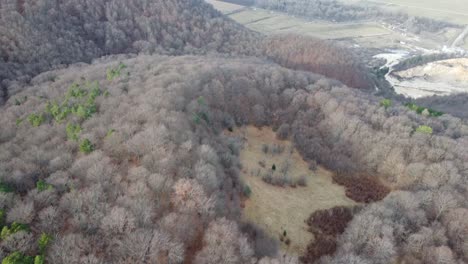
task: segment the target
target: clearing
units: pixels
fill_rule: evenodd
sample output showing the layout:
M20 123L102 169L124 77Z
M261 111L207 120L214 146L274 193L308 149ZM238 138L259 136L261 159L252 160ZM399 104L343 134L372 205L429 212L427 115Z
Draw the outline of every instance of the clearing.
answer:
M240 156L240 160L243 167L241 174L241 179L251 190L250 197L244 201L243 220L251 222L260 227L271 236L278 239L282 238L281 248L289 253L300 254L305 252L306 247L313 238L312 234L306 230L309 230L305 221L315 210L332 208L336 206L353 206L357 203L346 197L344 188L334 183L332 179L333 173L319 166L315 171L309 169L308 163L304 161L291 142L286 140L278 140L274 131L267 127L261 129L251 126L236 129L230 134L241 138L244 144ZM283 171L287 173L288 183L281 187L265 182L262 178L272 172L274 177L284 178ZM301 178L305 179L306 186L291 187ZM288 169L284 170L285 164L288 164ZM289 245L284 242L289 239ZM271 169L275 163L275 170ZM265 145L269 148L267 152Z

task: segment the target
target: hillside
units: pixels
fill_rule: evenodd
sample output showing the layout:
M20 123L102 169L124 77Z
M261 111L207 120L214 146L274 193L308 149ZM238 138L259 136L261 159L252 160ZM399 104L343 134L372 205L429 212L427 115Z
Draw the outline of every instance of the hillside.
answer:
M361 210L338 240L337 254L323 260L328 263L340 263L340 259L357 259L354 263L390 263L399 258L423 262L450 254L452 259L466 260L466 236L459 236L464 227L459 223L466 213L466 171L468 127L459 120L446 115L436 118L423 116L397 105L386 109L373 97L310 73L291 71L257 59L233 59L213 57L167 57L142 55L134 58L110 57L95 61L92 65L78 64L65 69L44 73L34 78L31 86L11 98L2 109L0 135L0 178L2 182L2 206L6 222L27 224L29 229L8 235L1 243L4 256L18 250L28 255L39 254L35 242L42 232L55 235L46 252L46 260L51 263L109 262L114 263L169 261L175 263L247 263L254 257L275 256L275 252L258 251L263 240L254 240L238 228L242 187L239 181L238 143L223 136L222 130L248 124L273 127L292 140L305 160L317 162L334 171L350 171L357 180L364 172L387 183L395 190L385 199ZM421 240L421 248L410 247L405 241ZM433 136L419 129L423 125L433 127ZM434 231L441 237L434 241Z
M0 0L0 86L0 104L10 96L14 94L35 75L46 70L65 67L76 62L89 62L104 55L130 53L177 55L217 53L236 56L257 56L271 59L286 67L317 72L339 80L351 87L363 89L374 88L373 82L367 71L350 51L344 47L314 39L298 38L293 42L289 42L290 37L268 38L245 28L224 16L203 1L170 0L152 1L138 0L129 2L121 0L89 1L81 1L78 5L75 0L59 1L46 0L37 2L33 1ZM299 60L292 50L297 48L303 50L306 59Z
M77 62L90 62L95 58L105 55L127 53L153 53L177 55L184 54L199 54L209 52L241 54L252 54L256 47L254 43L256 34L225 18L202 0L167 0L149 1L143 0L127 1L123 0L79 1L74 0L58 1L46 0L42 1L28 0L24 1L10 0L0 0L0 73L0 84L5 97L16 92L17 88L12 80L27 81L33 76L43 71Z
M328 41L292 35L266 36L250 31L226 17L201 0L108 0L100 1L78 0L0 0L0 71L2 99L0 106L0 261L4 264L116 263L251 264L345 263L366 264L411 263L417 264L468 263L468 123L450 114L462 116L458 111L441 112L425 107L445 103L429 99L406 104L373 95L376 82L373 75L347 47ZM466 98L446 98L463 105Z

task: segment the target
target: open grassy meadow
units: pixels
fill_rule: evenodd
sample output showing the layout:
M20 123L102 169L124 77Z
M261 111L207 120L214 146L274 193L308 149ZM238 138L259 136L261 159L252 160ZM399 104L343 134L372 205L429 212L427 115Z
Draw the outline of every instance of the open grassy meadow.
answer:
M267 127L261 129L251 126L237 129L233 134L244 139L244 146L240 156L242 166L241 179L251 190L250 196L244 203L243 217L244 221L252 222L263 229L271 236L278 239L283 238L281 245L282 249L292 253L303 254L307 245L314 236L309 232L305 220L316 210L332 208L336 206L351 206L357 204L347 197L342 186L332 183L332 172L320 167L313 171L309 169L308 163L304 161L290 141L277 140L275 132ZM294 183L304 175L306 186L299 185L292 187L288 185L278 186L265 182L262 178L271 171L272 166L276 166L276 171L281 174L287 162L289 167L286 173L289 180ZM281 153L274 150L275 146L281 148ZM265 146L269 146L269 150L265 152ZM289 245L285 243L288 238L290 241Z

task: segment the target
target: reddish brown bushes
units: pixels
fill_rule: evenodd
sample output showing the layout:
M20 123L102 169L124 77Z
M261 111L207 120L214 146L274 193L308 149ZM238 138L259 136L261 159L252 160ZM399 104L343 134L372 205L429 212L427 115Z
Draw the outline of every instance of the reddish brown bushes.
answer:
M337 247L336 238L339 234L343 233L349 221L351 221L353 216L352 209L345 207L335 207L330 209L317 211L311 214L311 215L307 221L309 227L309 231L314 234L315 238L307 247L305 255L301 257L301 261L305 263L312 263L325 255L329 255L334 253Z
M376 179L369 176L355 175L340 173L333 177L334 181L339 184L345 186L346 190L346 196L353 200L357 202L361 202L368 203L381 200L390 192L389 188L383 185Z
M352 212L350 208L344 207L336 207L326 210L320 210L312 213L307 222L311 232L315 233L319 232L325 235L332 235L341 234L345 229L348 222L352 220Z
M327 41L317 39L308 37L291 35L268 38L264 43L264 52L266 56L283 66L289 68L314 72L340 81L348 86L363 89L369 89L373 88L372 81L364 67L356 59L349 50Z

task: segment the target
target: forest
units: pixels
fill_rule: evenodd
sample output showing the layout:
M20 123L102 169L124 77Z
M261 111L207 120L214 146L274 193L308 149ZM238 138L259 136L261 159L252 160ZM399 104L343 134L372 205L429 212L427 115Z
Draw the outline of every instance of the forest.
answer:
M265 37L246 29L225 17L201 0L64 0L0 0L0 75L4 101L0 108L0 255L2 264L79 263L183 263L206 264L230 263L290 264L303 263L355 264L420 263L468 263L468 122L448 113L438 113L374 95L368 89L375 84L367 71L345 47L314 39L293 36ZM242 166L239 160L240 142L222 132L247 125L273 128L279 138L290 140L308 164L323 166L336 173L335 181L345 186L350 197L360 203L354 209L332 208L312 214L306 221L311 227L310 231L323 239L323 244L311 244L303 257L281 252L272 240L254 225L241 221L245 187L239 176ZM329 215L336 216L336 221L326 225ZM378 193L369 192L374 186Z

